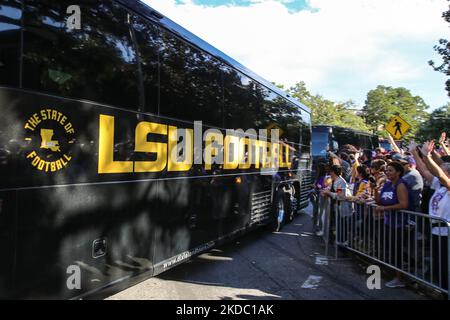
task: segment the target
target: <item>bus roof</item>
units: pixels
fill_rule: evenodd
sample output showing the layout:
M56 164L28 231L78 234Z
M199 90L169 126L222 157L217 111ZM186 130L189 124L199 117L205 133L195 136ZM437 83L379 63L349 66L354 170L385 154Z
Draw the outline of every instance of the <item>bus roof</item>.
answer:
M156 23L161 25L166 29L170 31L204 51L209 53L221 61L231 66L262 84L296 105L305 111L311 113L311 109L301 103L282 90L238 62L224 53L184 28L163 15L146 4L141 1L127 0L116 0L119 2L148 19Z

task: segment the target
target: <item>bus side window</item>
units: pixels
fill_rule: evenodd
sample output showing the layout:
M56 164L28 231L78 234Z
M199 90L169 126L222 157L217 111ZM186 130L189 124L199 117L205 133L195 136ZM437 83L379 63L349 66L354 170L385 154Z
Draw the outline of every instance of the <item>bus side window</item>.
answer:
M159 106L159 51L163 44L159 29L156 25L139 17L135 16L133 20L133 27L136 38L138 51L139 53L142 73L143 77L143 84L145 95L145 104L144 111L157 114Z
M299 149L300 147L300 157L305 158L309 158L311 154L311 147L310 143L311 139L311 129L309 125L310 121L309 115L308 117L306 117L307 113L305 112L302 118L301 127L301 131L300 144Z
M311 122L311 118L308 113L304 112L302 115L302 141L301 141L304 146L307 146L308 154L311 150L311 145L310 147L311 139L311 128L310 124Z
M250 78L232 68L227 66L223 66L224 92L224 98L225 124L226 128L240 128L246 130L250 128L257 129L262 129L266 127L264 124L264 118L268 120L260 110L260 105L264 95L262 90L263 88ZM265 121L267 124L270 121Z
M22 12L22 5L20 0L8 0L10 1L0 0L0 85L19 87L20 57L20 35Z
M220 62L210 55L180 39L171 33L161 29L161 37L162 39L159 54L160 68L160 100L159 107L160 115L182 120L192 121L201 120L203 124L218 127L223 127L222 119L223 91Z
M24 24L25 28L24 36L23 77L24 88L51 93L57 95L74 98L79 98L112 105L123 108L136 110L139 104L138 77L137 59L128 24L128 12L123 8L111 0L87 1L80 2L80 28L71 28L68 19L71 14L67 12L68 7L75 3L71 0L25 0Z
M280 126L283 131L282 138L286 138L290 142L295 144L295 149L297 149L300 142L301 125L302 117L301 111L299 107L292 103L286 100L278 94L272 94L272 98L266 99L264 108L267 113L272 117L272 121ZM273 110L277 110L277 112L273 112Z

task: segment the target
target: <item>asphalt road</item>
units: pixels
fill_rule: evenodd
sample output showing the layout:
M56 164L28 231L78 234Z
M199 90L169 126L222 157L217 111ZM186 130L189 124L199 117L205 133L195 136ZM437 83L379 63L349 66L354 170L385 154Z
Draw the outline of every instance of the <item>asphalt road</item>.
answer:
M390 274L383 271L381 289L368 290L366 282L369 275L365 272L369 265L349 255L342 256L337 260L323 259L324 247L322 239L311 234L311 218L306 214L301 214L289 225L285 226L280 233L274 233L262 228L240 238L233 242L211 250L188 262L158 276L142 282L108 298L115 300L130 299L187 300L219 300L248 299L252 300L269 299L297 300L302 299L385 299L389 300L402 299L427 299L427 297L413 287L392 289L384 287L384 283L390 280Z

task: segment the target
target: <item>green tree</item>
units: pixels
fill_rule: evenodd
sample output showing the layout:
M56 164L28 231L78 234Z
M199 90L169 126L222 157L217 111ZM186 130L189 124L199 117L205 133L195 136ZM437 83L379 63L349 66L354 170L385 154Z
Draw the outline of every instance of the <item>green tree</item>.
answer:
M312 95L307 89L305 84L302 80L287 90L289 94L310 108L312 112L312 121L313 125L321 124L334 125L351 128L358 130L368 131L368 126L364 123L364 119L355 112L356 107L353 101L349 101L342 103L337 103L330 100L326 99L320 94Z
M445 39L439 39L439 45L435 45L433 48L441 56L443 61L441 65L436 66L435 62L431 60L428 62L434 69L436 71L444 73L446 76L450 77L450 42ZM450 5L448 10L442 13L444 20L450 23ZM449 97L450 97L450 78L446 80L446 90Z
M312 95L311 94L306 87L306 86L305 82L301 81L300 81L293 86L286 90L283 85L278 85L278 87L283 88L281 89L285 90L292 96L304 104L307 105L311 102Z
M427 121L423 122L418 131L416 136L418 141L422 142L431 139L438 140L441 132L446 131L450 136L450 103L447 103L447 105L435 110L429 115L429 119Z
M349 100L349 101L336 105L337 110L339 114L339 125L343 127L352 128L356 130L366 131L369 132L370 130L366 124L363 117L360 114L362 113L359 111L357 111L357 107L353 101Z
M377 88L368 92L363 111L366 123L373 132L379 135L386 136L387 134L384 129L380 130L381 126L387 124L391 117L398 114L412 126L404 138L407 141L413 137L419 126L422 123L427 119L427 113L424 111L429 107L420 96L413 96L410 91L402 87L396 88L379 85Z

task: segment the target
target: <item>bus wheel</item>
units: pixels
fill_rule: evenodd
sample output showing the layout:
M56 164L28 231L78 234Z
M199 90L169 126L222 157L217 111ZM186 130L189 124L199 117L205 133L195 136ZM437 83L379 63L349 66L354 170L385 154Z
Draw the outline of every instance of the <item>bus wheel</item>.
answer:
M291 197L289 193L285 193L284 195L285 199L285 209L286 221L287 223L291 223L294 219L294 212L293 197Z
M286 223L291 223L294 219L294 212L295 204L293 203L295 200L294 195L294 191L293 187L290 188L283 188L284 193L283 191L282 195L284 200L284 204L285 218Z
M276 232L280 231L285 219L285 208L284 193L282 192L277 192L274 203L274 216L276 220L274 229Z

